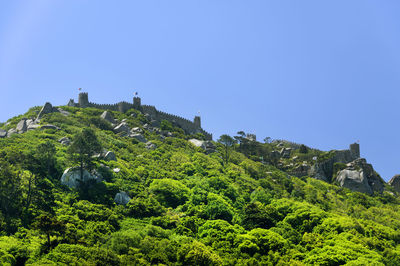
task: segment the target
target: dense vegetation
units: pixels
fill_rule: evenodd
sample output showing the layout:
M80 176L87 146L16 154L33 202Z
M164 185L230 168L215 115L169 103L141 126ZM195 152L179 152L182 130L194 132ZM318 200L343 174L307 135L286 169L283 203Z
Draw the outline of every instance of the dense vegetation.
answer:
M221 137L215 152L208 153L187 141L201 136L186 136L182 130L165 121L161 125L162 129L172 131L172 137L163 138L156 132L145 129L146 117L134 109L125 114L113 112L114 117L119 120L125 119L130 126L143 128L145 137L158 147L153 150L145 148L145 144L113 132L110 124L99 118L103 110L62 107L70 113L68 117L60 113L46 114L40 124L53 124L61 129L32 130L0 140L0 264L5 265L146 265L155 264L178 265L398 265L400 261L400 202L396 195L386 192L380 195L369 196L304 176L300 178L289 175L287 170L294 166L289 163L289 159L279 161L270 154L278 147L268 139L262 143L247 140L243 131L233 138L226 135ZM94 169L103 176L103 182L83 184L77 189L70 189L59 182L65 168L81 165ZM302 161L311 161L313 156L330 156L302 145L293 153ZM107 161L87 156L99 150L98 145L115 153L118 161ZM96 149L86 153L78 149L83 146L89 133L98 138ZM22 117L34 117L40 108L33 108L25 114L9 120L3 128L8 129L14 127ZM115 205L114 198L118 191L126 191L132 199L127 205ZM61 137L69 137L74 141L70 148L57 142Z

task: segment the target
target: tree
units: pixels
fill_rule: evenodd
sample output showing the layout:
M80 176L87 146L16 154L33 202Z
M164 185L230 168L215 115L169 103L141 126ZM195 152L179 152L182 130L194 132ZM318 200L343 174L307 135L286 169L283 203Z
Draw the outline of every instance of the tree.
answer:
M265 137L264 140L264 142L268 144L271 143L271 137Z
M228 164L229 156L229 150L231 146L235 144L235 140L230 136L226 134L222 134L218 140L218 142L224 145L225 150L224 151L225 162L226 166Z
M235 136L234 135L234 139L239 143L239 151L243 152L242 151L242 145L247 139L246 140L246 135L244 131L238 131L237 134L239 135Z
M81 181L83 176L84 167L91 169L93 165L93 160L94 160L92 156L102 151L102 147L95 133L92 129L88 128L84 128L81 132L76 134L73 138L71 145L68 150L68 153L73 162L79 163Z
M55 158L56 150L55 145L49 140L45 142L38 145L36 152L38 158L46 170L47 172L47 176L50 177L52 173L52 169L54 169L55 163Z
M44 213L38 217L36 222L35 225L36 228L46 235L47 239L47 246L48 250L50 249L51 245L50 239L51 235L63 234L65 231L65 227L64 223L61 222L51 215L46 213Z
M0 159L0 211L2 212L7 223L7 231L12 231L17 228L11 228L10 223L11 219L16 217L20 217L20 213L23 205L21 194L22 194L22 188L21 173L14 170L13 167L6 162Z
M299 152L304 154L308 153L308 147L303 144L302 144L299 149Z

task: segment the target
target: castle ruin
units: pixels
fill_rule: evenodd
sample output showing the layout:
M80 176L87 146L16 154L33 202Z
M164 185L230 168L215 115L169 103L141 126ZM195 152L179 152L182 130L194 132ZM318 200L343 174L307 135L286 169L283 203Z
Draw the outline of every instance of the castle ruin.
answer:
M204 135L207 140L212 140L212 135L201 128L201 120L200 116L195 116L193 121L174 115L170 114L157 110L154 106L141 104L141 98L137 97L133 97L133 103L129 103L124 101L114 104L98 104L89 102L88 93L80 93L78 99L78 104L72 98L67 105L69 106L85 108L89 107L101 109L114 111L118 111L124 113L130 109L134 109L142 112L143 114L148 115L150 120L157 123L161 123L162 120L166 120L172 123L172 124L181 128L188 134L193 134L200 133Z

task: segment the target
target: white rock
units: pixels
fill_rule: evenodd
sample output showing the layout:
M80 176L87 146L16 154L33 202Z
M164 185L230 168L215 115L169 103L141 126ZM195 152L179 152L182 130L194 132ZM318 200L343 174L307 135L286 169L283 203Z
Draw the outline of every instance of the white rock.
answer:
M61 183L71 188L78 188L81 183L90 180L96 180L96 182L100 182L102 181L100 176L98 175L93 175L89 173L85 168L83 171L83 175L81 180L81 175L80 170L77 166L72 168L67 168L64 172L61 178Z
M67 137L64 137L58 140L58 142L59 142L63 145L67 146L71 144L71 140Z
M7 131L6 131L2 129L0 129L0 138L3 138L7 136Z
M193 145L197 147L201 147L204 143L205 142L197 139L190 139L189 142L193 144Z
M128 123L123 122L121 123L117 126L114 129L114 131L118 133L122 132L129 133L130 129L128 125L126 124Z
M104 111L100 117L109 122L112 124L115 124L116 122L113 117L111 113L108 111Z
M12 135L17 134L17 130L13 128L9 130L8 129L7 137L11 137Z
M126 205L131 199L126 192L122 191L118 193L117 193L114 200L117 204L122 205Z
M41 125L34 124L30 124L27 128L28 132L30 130L34 130L39 128L40 126Z
M116 173L119 173L120 172L120 168L115 168L112 170Z
M140 142L146 143L147 141L145 137L143 135L139 134L130 134L129 137L133 138Z
M146 147L145 145L146 149L152 150L155 150L157 147L155 144L149 141L147 142L146 143Z
M26 118L24 118L17 124L16 129L19 133L23 133L27 131L27 127Z

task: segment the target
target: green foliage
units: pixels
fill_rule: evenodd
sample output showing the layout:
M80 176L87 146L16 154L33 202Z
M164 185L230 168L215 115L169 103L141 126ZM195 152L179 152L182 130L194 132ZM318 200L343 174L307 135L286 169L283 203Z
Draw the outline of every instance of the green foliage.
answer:
M180 181L166 178L164 179L156 179L150 184L149 189L152 193L156 195L158 201L167 207L171 207L175 208L179 205L183 205L188 198L189 190L184 184L183 185Z
M299 152L304 154L308 153L308 147L303 144L302 144L299 149Z
M0 139L0 264L7 265L246 265L397 265L400 258L400 202L396 194L385 193L373 196L350 191L328 183L307 177L298 178L291 175L291 171L306 161L311 166L317 156L320 163L333 157L335 152L324 152L286 142L279 144L268 139L263 143L247 139L243 131L233 137L223 135L216 144L218 152L207 154L203 149L195 147L188 142L189 136L169 121L162 121L160 129L172 132L172 137L162 137L158 130L149 130L143 124L150 122L139 110L131 110L126 113L112 112L117 120L126 119L129 126L142 128L145 138L158 145L155 150L146 149L145 145L113 132L110 124L99 117L103 110L94 108L61 107L69 112L68 117L59 113L45 114L40 123L57 125L61 130L33 130L7 138ZM101 182L94 182L84 188L68 189L59 182L63 169L75 165L94 169L103 177ZM97 160L91 156L102 151L102 147L115 153L118 161ZM36 107L25 114L9 120L10 124L2 128L14 128L22 117L33 117L40 108ZM132 197L127 205L116 205L113 198L120 190ZM294 147L290 158L273 157L284 147ZM67 136L74 141L70 147L62 145L57 140ZM334 173L344 168L344 164L334 164ZM205 138L200 133L195 138Z

